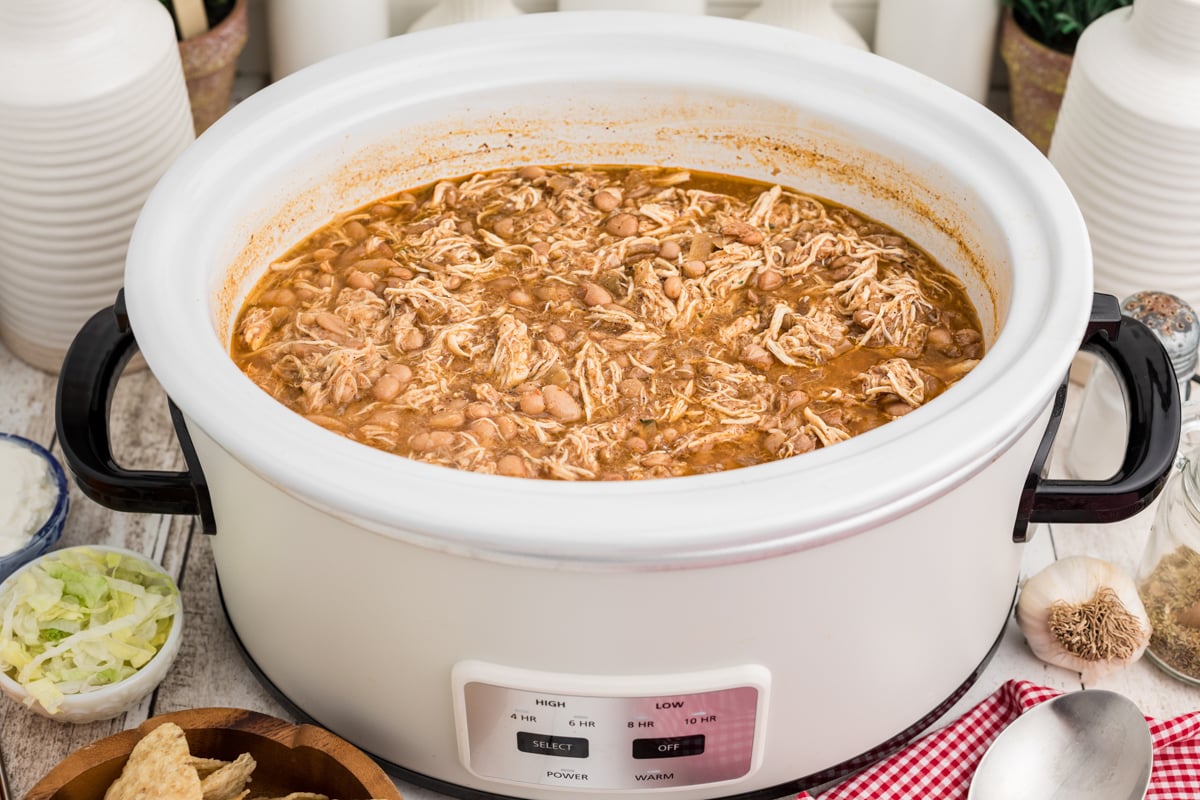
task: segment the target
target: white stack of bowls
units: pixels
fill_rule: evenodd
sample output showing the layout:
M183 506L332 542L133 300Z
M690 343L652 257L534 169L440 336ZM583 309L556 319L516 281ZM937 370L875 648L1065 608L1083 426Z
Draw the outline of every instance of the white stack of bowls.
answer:
M1200 0L1137 0L1133 6L1112 12L1091 24L1080 38L1048 156L1068 184L1085 217L1094 253L1096 290L1123 297L1145 288L1169 292L1200 309L1200 87Z
M0 337L17 356L39 368L56 373L66 350L81 324L96 311L111 304L123 281L125 252L132 227L152 186L195 136L172 20L158 0L59 0L51 4L0 0L0 283Z

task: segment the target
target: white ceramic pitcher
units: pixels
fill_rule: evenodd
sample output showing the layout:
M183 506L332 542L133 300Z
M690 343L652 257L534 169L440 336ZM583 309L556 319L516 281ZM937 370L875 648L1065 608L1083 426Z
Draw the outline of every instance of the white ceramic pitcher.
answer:
M159 0L0 0L0 286L0 336L13 353L34 366L55 373L76 332L94 312L110 305L123 282L125 251L133 225L151 188L195 135L173 22Z
M1096 290L1124 296L1145 288L1171 292L1195 307L1200 306L1200 105L1200 0L1136 0L1133 6L1111 12L1090 25L1080 39L1048 156L1071 188L1087 223L1095 260Z

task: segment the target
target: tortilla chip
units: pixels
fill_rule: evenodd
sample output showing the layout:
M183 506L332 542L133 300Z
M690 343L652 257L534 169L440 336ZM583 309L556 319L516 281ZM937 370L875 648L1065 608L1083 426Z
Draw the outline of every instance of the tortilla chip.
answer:
M242 753L234 761L222 766L201 780L202 800L233 800L245 790L251 775L256 766L256 762L249 753Z
M200 778L202 779L211 774L221 767L231 763L227 761L218 759L199 757L194 755L190 757L190 764L197 772Z
M266 798L263 800L331 800L327 796L318 793L300 792L294 792L285 796L276 798Z
M191 764L186 738L181 728L173 723L165 723L156 727L135 745L119 777L105 792L104 800L201 800L203 795L199 776Z

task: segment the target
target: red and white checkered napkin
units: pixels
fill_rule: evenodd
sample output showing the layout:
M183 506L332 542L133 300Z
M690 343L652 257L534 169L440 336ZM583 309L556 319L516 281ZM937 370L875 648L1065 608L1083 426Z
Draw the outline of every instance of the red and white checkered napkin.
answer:
M1007 725L1033 706L1057 696L1062 692L1023 681L1008 682L953 723L932 733L854 777L820 794L820 800L965 800L974 771L988 747ZM1162 721L1147 717L1155 751L1150 787L1146 796L1150 800L1195 800L1200 797L1200 710ZM811 797L806 793L800 793L800 800Z

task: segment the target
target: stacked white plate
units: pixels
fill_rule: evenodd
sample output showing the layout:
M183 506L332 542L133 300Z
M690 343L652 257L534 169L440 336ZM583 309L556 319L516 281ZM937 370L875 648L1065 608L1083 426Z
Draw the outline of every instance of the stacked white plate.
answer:
M1085 216L1094 252L1096 289L1122 297L1144 289L1171 292L1200 309L1200 0L1137 0L1133 6L1112 12L1088 26L1079 42L1048 156L1067 182Z
M127 242L143 202L156 181L195 136L172 20L158 0L57 0L53 3L0 2L0 283L0 337L17 356L39 368L56 373L75 333L94 312L112 303L122 283Z

